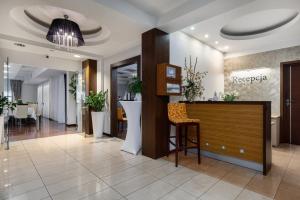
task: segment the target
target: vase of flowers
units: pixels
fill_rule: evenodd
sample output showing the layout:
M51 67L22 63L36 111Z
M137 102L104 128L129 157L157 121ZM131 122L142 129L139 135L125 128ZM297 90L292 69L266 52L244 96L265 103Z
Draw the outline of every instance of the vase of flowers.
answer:
M190 58L190 62L188 66L187 62L185 57L185 64L184 71L186 72L186 76L183 79L183 93L187 101L191 102L195 100L196 97L202 98L201 97L206 89L203 86L203 80L207 75L208 72L200 72L196 70L198 57L197 59L196 57L195 63L193 66L191 59L191 55Z

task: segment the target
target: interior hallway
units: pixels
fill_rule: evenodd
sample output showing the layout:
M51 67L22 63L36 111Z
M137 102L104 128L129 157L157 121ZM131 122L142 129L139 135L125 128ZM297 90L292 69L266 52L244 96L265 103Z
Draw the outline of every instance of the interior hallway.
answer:
M77 128L73 126L71 127L66 126L64 123L57 123L56 121L50 120L46 118L41 118L40 130L37 130L36 123L35 123L28 121L22 125L20 127L18 124L12 125L10 125L9 129L10 137L10 141L15 141L31 139L38 138L54 136L68 134L75 133Z
M140 155L136 156L119 151L122 140L111 138L104 138L96 141L92 138L84 138L77 134L68 134L58 136L13 142L10 151L0 150L0 165L1 171L0 180L0 199L42 199L46 200L55 199L71 200L80 199L102 199L106 200L129 199L162 199L166 200L183 199L187 200L194 199L210 200L227 199L250 200L274 199L278 200L283 199L295 200L300 198L300 147L292 146L284 146L273 150L273 159L274 165L269 175L265 177L255 171L239 167L226 163L203 157L201 165L197 165L193 157L180 157L180 167L174 168L174 162L164 159L154 160ZM167 159L172 160L172 155Z

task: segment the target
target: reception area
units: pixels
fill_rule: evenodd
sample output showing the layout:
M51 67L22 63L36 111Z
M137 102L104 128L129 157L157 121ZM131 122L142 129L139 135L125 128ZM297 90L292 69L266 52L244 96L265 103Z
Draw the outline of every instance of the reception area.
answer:
M0 74L0 121L0 200L17 199L44 200L86 200L91 199L116 200L300 200L300 194L300 27L300 4L298 0L273 1L269 0L162 0L158 1L142 0L79 1L69 0L24 1L11 0L0 7L3 27L0 31L0 60L2 68ZM18 111L18 89L10 80L13 76L15 81L24 81L25 74L33 83L37 84L38 113L49 112L49 116L40 114L36 121L25 111L19 124L13 128L8 121L13 117L8 114ZM65 123L54 122L53 115L65 118ZM22 132L22 137L15 141L14 131ZM47 99L56 99L55 104L47 103ZM24 89L21 96L30 94ZM51 92L47 92L47 87L51 87ZM59 77L59 83L54 82Z

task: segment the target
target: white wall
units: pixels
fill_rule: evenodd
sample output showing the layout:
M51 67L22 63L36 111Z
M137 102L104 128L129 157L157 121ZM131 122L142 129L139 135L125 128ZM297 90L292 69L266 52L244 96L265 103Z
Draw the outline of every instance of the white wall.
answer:
M170 63L179 66L184 67L185 56L189 64L189 56L192 56L192 62L195 62L196 57L198 57L198 61L197 70L201 72L207 71L208 73L203 83L205 90L203 95L207 101L207 99L213 97L215 90L219 95L219 92L224 92L224 58L223 54L219 51L204 44L198 40L187 35L181 32L177 32L170 34ZM180 97L172 97L170 101L184 100ZM183 70L181 75L185 76L185 71Z
M103 89L109 91L108 94L108 102L110 102L110 76L111 78L110 69L110 65L129 58L136 56L141 55L141 46L137 46L137 47L129 49L123 52L118 54L104 59L103 62L103 74L102 78L103 82ZM105 133L110 134L110 111L108 110L106 114L105 120L104 131ZM98 81L97 82L101 81L101 79L99 80L97 76ZM99 85L98 83L98 87L99 89Z
M63 74L51 78L49 81L49 89L50 93L49 100L50 109L49 114L50 114L50 118L58 122L59 123L65 123L65 87L64 76Z
M37 102L37 85L26 84L22 84L22 91L21 98L24 103L29 102Z
M67 112L66 117L67 115L66 123L67 125L71 125L76 124L76 102L74 97L69 91L70 88L69 85L71 81L71 77L76 73L71 72L67 72L66 75L66 81L67 81L66 85L67 89L66 87L67 95L66 94L67 106Z

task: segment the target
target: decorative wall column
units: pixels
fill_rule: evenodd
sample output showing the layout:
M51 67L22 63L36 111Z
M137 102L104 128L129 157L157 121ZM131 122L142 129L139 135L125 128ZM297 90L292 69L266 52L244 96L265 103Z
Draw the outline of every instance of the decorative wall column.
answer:
M89 59L82 62L82 92L85 93L85 97L89 95L90 91L97 92L97 62L98 61ZM91 116L91 112L90 108L83 105L82 110L82 125L83 125L82 129L87 135L91 135L93 134L92 121Z
M156 159L166 155L168 145L167 142L167 138L169 130L168 122L167 109L167 105L169 101L169 97L165 96L156 96L156 78L157 64L169 62L169 34L157 29L152 29L142 34L142 81L143 79L142 104L142 154L149 157Z

